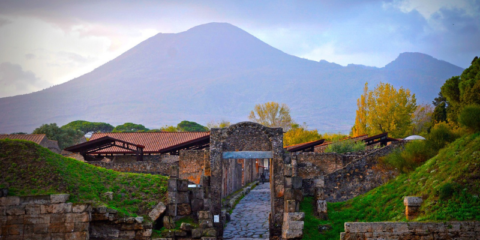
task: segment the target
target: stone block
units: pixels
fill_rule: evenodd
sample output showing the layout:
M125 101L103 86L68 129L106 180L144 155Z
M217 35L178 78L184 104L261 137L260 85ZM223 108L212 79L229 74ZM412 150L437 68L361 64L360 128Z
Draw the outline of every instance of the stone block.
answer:
M7 225L3 228L6 228L6 235L23 235L24 233L24 229L22 225L20 224L17 224L13 225Z
M4 206L0 206L0 218L2 216L6 216L6 208L8 207Z
M202 199L193 199L191 203L192 210L193 212L197 212L204 209L204 200Z
M113 192L106 192L103 194L103 198L108 201L114 200L113 199Z
M174 178L170 178L168 181L168 192L176 192L178 191L179 181L178 179Z
M92 213L91 216L91 220L94 221L105 221L109 220L109 213Z
M193 196L191 196L195 199L202 199L203 201L204 197L204 189L202 188L196 188L198 189L194 189L193 188L192 193Z
M178 189L176 189L180 192L187 192L189 191L188 186L189 181L184 179L180 179L178 185L177 184Z
M285 202L285 208L284 210L286 213L291 212L296 212L296 201L294 200L288 200L286 201Z
M187 223L182 223L180 227L181 230L190 232L191 231L193 230L193 226L191 224Z
M48 227L49 232L56 233L62 233L73 232L74 230L74 223L53 223L55 224L50 224Z
M65 240L88 240L89 238L89 233L87 232L74 232L70 233L66 233L65 236Z
M188 204L178 204L177 207L177 215L181 216L185 216L190 215L192 211L191 212L191 208L190 204L186 203Z
M21 215L25 215L26 212L25 207L26 206L9 206L5 207L5 212L7 216L11 216L16 215L14 216Z
M80 213L90 210L89 207L90 209L89 205L83 204L72 204L72 212L75 213Z
M284 218L287 218L283 220L285 221L303 221L305 217L305 213L303 212L287 212L289 213L284 213Z
M119 234L119 238L134 239L135 237L135 231L121 231Z
M303 201L303 193L302 189L294 189L294 199L299 203Z
M89 222L89 214L87 213L67 213L66 216L66 221L64 222L74 222L72 223L81 222Z
M192 238L196 239L200 239L202 237L203 233L203 229L199 228L195 229L193 229L192 232Z
M324 188L315 188L315 199L318 200L325 200L325 195Z
M175 204L169 204L167 207L167 215L172 216L178 216L177 210L178 212L177 205Z
M304 226L304 221L285 221L284 224L283 228L285 229L292 230L303 230Z
M50 235L51 239L49 240L65 240L65 233L51 233Z
M303 184L303 181L301 177L297 176L293 177L292 178L292 187L295 189L301 189Z
M49 195L38 195L36 196L28 196L20 197L20 201L21 203L26 205L29 204L50 204L51 202L51 196Z
M186 204L190 203L189 198L189 193L187 192L177 192L176 197L176 203L179 204L183 204L188 203Z
M419 211L420 207L412 206L406 206L406 208L405 212L407 220L412 220L418 216L419 215Z
M74 223L74 232L88 232L89 227L89 223L88 222L86 223Z
M54 204L40 205L41 213L41 214L60 213L70 213L72 210L72 203L60 203L58 204Z
M175 191L173 192L174 191L170 192L170 190L167 194L167 204L173 204L177 203L177 196L178 192Z
M96 213L107 213L107 209L109 209L105 206L98 206L100 207L93 208L93 212Z
M215 228L208 228L203 231L203 236L206 237L215 237L217 236L217 232Z
M50 195L51 204L52 203L65 203L69 198L69 194L54 194Z
M0 206L8 206L19 205L20 203L20 198L18 197L13 196L10 196L6 197L1 197L0 200Z
M26 224L46 224L50 223L50 215L25 215L23 223Z
M202 219L203 220L199 220L199 227L204 229L207 228L212 228L213 226L213 222L212 220L208 220Z
M41 214L41 205L36 205L30 204L25 206L25 210L27 215L34 215Z
M209 199L204 199L204 203L203 206L204 204L204 209L209 210L211 209L211 200Z
M170 170L169 175L171 179L172 179L176 178L175 179L179 177L179 167L175 165L172 165L170 168Z
M64 214L51 214L50 217L50 223L54 224L55 223L64 223L66 220L66 215Z
M163 219L163 226L167 229L174 229L175 227L175 223L172 217L168 216L164 216Z
M187 232L185 231L180 230L176 230L174 233L175 236L178 237L185 237L187 236Z
M284 200L293 200L295 199L294 190L293 188L286 188L284 192Z
M150 237L151 236L153 232L152 229L144 229L142 235L144 237Z
M314 179L314 182L315 188L324 188L325 186L325 182L323 177L318 178Z
M282 233L282 238L285 239L301 239L303 236L303 231L301 230L283 230Z
M198 214L198 218L202 220L212 220L213 222L213 218L212 215L210 211L199 211Z
M423 201L421 197L415 197L409 196L404 198L404 204L405 206L416 207L420 207Z
M292 188L292 177L285 177L284 180L284 185L286 189L291 188Z
M323 233L328 231L332 229L332 226L327 224L321 224L323 225L319 225L318 228L319 233Z
M7 216L6 219L6 223L7 225L14 224L24 224L24 215L20 215L16 216Z
M282 198L284 195L284 190L285 192L284 185L282 184L279 184L275 185L275 196L278 198Z
M166 208L166 207L163 202L159 202L152 210L149 214L148 214L151 220L154 221L158 219L160 215L161 215L165 212Z
M0 197L7 197L8 195L8 189L6 188L0 188Z

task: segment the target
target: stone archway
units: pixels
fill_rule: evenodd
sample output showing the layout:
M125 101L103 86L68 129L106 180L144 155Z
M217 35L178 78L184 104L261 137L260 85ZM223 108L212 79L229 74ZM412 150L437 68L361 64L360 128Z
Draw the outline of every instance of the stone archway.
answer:
M227 128L217 129L211 129L210 142L210 159L211 179L210 183L211 195L211 206L210 210L214 218L214 226L220 236L223 234L223 227L226 220L222 218L221 210L223 162L227 158L270 158L270 166L271 210L269 222L270 232L270 237L280 237L282 233L282 228L284 208L284 162L283 139L283 132L282 128L269 128L259 124L251 122L242 122L233 125Z

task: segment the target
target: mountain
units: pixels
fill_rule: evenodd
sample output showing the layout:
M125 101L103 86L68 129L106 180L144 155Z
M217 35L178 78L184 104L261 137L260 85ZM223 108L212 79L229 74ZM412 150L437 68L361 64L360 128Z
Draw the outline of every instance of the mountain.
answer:
M212 120L224 119L233 122L245 120L255 104L274 101L290 105L292 117L299 123L306 122L310 127L325 131L341 131L348 132L354 121L357 98L361 95L364 84L367 80L372 88L380 81L408 88L417 94L418 102L430 102L438 93L445 80L461 73L463 69L421 53L403 53L395 60L383 68L368 67L360 65L350 65L346 67L324 61L317 62L292 56L272 47L239 28L226 23L210 23L192 28L187 31L175 34L158 34L146 40L113 60L82 76L57 86L34 93L0 99L0 133L24 131L29 132L44 123L55 123L62 125L74 120L102 121L115 125L127 122L141 123L151 128L188 120L204 124Z

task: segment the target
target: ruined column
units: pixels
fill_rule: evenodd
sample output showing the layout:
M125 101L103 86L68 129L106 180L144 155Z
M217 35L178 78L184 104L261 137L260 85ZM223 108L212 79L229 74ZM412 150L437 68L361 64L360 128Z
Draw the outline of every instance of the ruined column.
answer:
M325 183L324 182L324 176L320 176L320 177L314 180L315 188L315 207L316 212L315 212L318 217L323 220L327 220L328 219L327 208L327 203L325 199L324 188Z
M405 213L407 220L412 220L418 216L420 207L423 201L421 197L417 197L409 196L404 198L404 204L406 207Z

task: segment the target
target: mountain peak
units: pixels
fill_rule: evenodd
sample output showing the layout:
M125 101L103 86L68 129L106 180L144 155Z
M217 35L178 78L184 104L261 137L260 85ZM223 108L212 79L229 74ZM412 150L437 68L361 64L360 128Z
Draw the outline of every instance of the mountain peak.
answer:
M400 54L396 59L388 64L384 68L387 70L418 70L430 72L434 72L440 70L440 69L448 71L458 72L464 70L457 66L442 60L439 60L429 55L423 53L413 52L405 52Z

